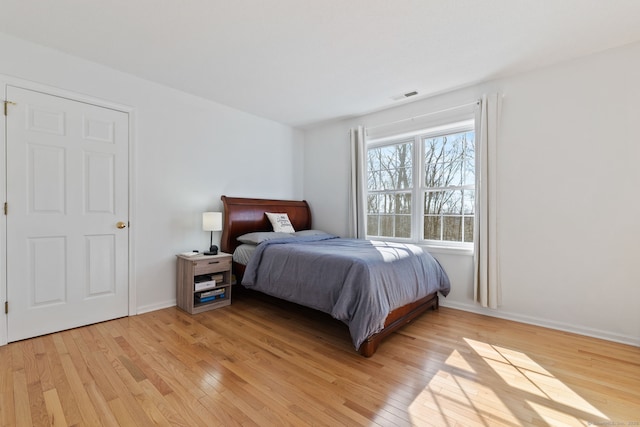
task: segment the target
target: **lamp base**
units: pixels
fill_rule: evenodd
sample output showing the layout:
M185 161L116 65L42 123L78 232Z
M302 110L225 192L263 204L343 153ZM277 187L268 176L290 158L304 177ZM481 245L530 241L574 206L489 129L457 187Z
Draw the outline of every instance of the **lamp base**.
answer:
M210 245L209 251L206 251L202 254L207 255L217 255L218 253L218 248L216 245L212 245L211 247Z

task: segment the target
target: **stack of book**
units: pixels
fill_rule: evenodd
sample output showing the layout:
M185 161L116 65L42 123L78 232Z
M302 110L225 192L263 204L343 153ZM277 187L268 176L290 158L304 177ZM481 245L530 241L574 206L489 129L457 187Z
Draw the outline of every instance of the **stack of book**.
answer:
M212 301L217 299L221 299L225 298L225 288L221 288L219 289L214 289L207 291L199 292L195 294L195 303L198 304L207 302Z
M208 289L216 287L216 285L222 283L224 276L221 274L205 274L201 275L195 276L194 281L194 291L199 291Z

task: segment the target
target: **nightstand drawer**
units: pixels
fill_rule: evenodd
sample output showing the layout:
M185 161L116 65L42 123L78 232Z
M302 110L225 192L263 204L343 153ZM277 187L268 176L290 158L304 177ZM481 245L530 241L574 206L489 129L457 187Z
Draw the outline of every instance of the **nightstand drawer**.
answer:
M198 275L218 272L228 270L230 270L232 261L231 257L226 257L219 259L212 259L194 260L194 275Z

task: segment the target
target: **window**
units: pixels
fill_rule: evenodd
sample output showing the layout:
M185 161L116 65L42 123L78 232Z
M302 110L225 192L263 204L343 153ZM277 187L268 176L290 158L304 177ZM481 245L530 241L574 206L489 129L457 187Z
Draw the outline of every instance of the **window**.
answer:
M475 132L473 119L414 132L410 135L392 136L370 141L367 146L367 237L376 238L406 239L441 245L464 246L473 242L474 209L475 205Z

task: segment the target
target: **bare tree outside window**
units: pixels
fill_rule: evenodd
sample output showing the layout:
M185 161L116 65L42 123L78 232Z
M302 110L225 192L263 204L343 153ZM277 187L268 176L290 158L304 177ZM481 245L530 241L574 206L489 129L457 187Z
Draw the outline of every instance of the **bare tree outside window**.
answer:
M424 149L424 165L425 169L424 178L424 239L460 242L473 242L473 222L475 202L475 149L474 132L468 131L459 133L423 139Z
M411 238L411 226L413 175L413 140L390 145L368 149L368 203L367 234L373 236Z
M475 204L475 136L473 130L460 130L447 134L429 135L428 133L407 139L397 140L385 145L372 146L368 150L367 167L368 189L367 236L399 238L411 238L415 234L412 229L413 204L415 199L421 199L422 233L421 240L468 243L473 241L473 231ZM420 155L420 170L414 170L414 155ZM466 129L473 129L471 124Z

